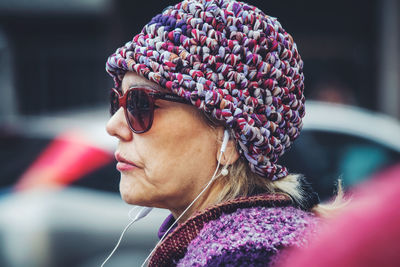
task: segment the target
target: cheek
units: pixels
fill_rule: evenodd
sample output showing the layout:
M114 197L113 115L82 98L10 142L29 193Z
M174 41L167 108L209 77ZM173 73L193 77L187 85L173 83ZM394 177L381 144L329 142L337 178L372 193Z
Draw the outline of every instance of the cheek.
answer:
M154 141L151 145L144 148L148 156L150 166L154 166L165 173L172 170L177 171L188 172L195 171L198 167L206 168L216 160L214 156L216 152L215 145L215 135L208 126L203 123L193 119L193 115L189 117L186 113L185 116L171 116L171 118L160 121L155 129Z
M163 118L155 118L153 127L146 135L138 136L136 141L145 166L144 173L148 183L152 185L154 195L162 196L171 200L186 202L192 199L210 179L216 167L216 160L215 156L216 150L216 137L213 131L198 118L194 119L192 114L180 113L173 116L166 116L171 114L164 114Z

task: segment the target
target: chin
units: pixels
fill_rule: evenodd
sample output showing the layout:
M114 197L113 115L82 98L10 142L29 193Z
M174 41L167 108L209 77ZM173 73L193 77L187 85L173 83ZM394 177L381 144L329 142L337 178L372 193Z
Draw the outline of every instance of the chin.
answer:
M135 201L134 200L130 195L125 193L121 191L120 192L121 198L128 204L136 205Z
M163 206L165 205L160 205L160 203L164 203L163 199L158 198L150 192L149 193L149 189L141 188L137 182L132 182L132 177L127 177L122 175L120 180L119 189L122 200L128 204L141 206L161 208L167 208Z
M137 204L138 200L137 197L133 189L134 185L128 182L127 177L123 177L123 175L122 174L119 186L119 189L121 197L126 203L134 205L139 205Z
M121 197L126 203L131 205L146 206L152 206L150 202L149 204L148 198L144 197L142 197L139 195L132 192L132 188L128 188L120 185L120 193Z

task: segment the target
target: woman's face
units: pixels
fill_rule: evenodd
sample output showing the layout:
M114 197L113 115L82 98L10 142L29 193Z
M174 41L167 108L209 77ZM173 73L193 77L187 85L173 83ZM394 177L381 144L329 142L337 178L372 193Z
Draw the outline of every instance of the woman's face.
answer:
M194 106L161 100L156 100L156 106L153 124L150 130L141 134L136 134L131 131L126 121L123 108L119 109L110 119L107 125L107 132L111 135L117 137L119 141L116 152L116 157L119 162L116 167L121 171L120 187L120 193L126 203L172 209L184 209L192 201L211 178L216 167L217 163L218 144L216 130L208 126L201 117L198 110ZM131 87L146 87L164 91L158 85L132 72L127 72L122 81L123 93Z

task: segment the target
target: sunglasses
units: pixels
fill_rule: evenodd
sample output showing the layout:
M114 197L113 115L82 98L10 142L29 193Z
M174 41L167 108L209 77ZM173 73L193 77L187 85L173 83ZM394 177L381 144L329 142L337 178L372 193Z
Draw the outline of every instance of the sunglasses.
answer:
M116 88L112 88L110 96L110 112L111 116L117 112L121 106L123 107L126 119L131 130L135 133L139 134L150 130L153 122L155 105L155 101L158 99L187 104L191 104L189 101L173 94L169 93L165 93L146 88L129 88L122 96Z

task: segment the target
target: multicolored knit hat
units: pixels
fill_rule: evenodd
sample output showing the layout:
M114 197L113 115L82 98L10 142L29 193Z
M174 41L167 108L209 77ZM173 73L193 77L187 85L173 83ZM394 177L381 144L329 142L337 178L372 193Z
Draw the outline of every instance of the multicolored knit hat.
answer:
M127 43L108 58L106 70L114 79L115 84L118 88L126 71L133 71L171 91L177 95L190 100L192 104L218 120L223 121L232 129L241 154L245 157L252 171L271 180L282 178L288 174L287 168L276 164L277 160L290 146L301 130L304 113L304 87L303 64L292 37L284 30L276 19L266 15L259 9L246 3L227 0L187 0L167 8L160 14L154 17L133 40Z

